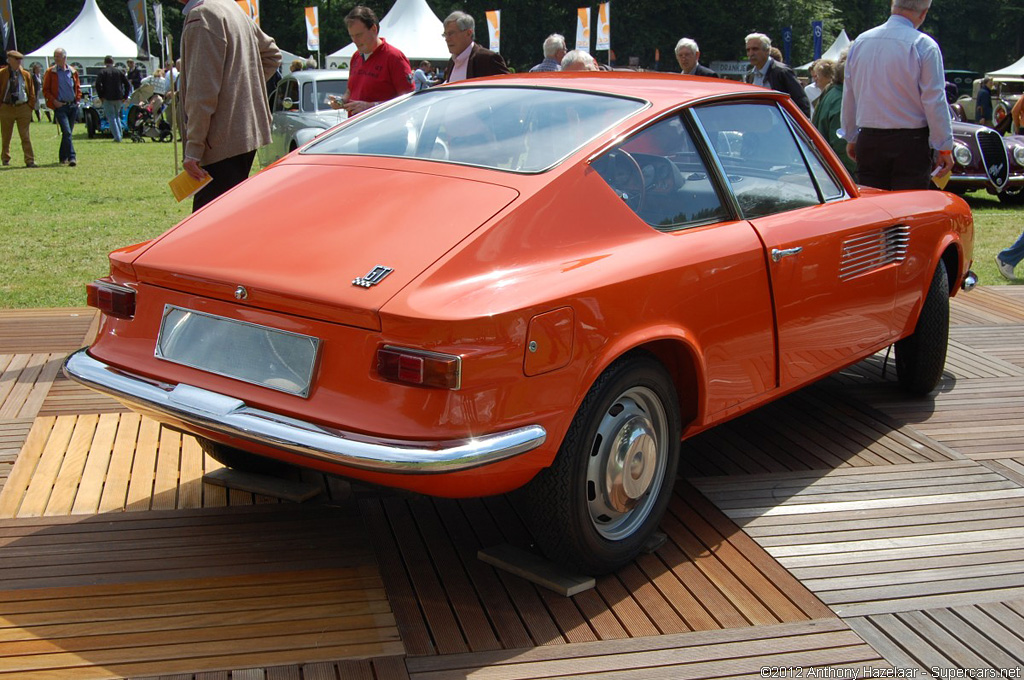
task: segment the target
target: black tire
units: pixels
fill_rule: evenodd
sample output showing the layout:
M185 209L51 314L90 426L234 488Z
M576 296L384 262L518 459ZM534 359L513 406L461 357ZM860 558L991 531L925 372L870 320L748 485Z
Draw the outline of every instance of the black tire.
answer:
M940 259L925 299L913 334L895 343L895 363L898 381L903 389L916 396L923 396L934 390L942 377L947 349L949 325L949 282L944 262Z
M552 466L540 472L524 490L525 510L538 545L547 557L579 573L597 575L616 570L635 558L654 534L669 503L677 471L681 429L678 400L672 380L660 363L647 354L637 354L616 361L601 375L588 392L570 426ZM629 458L629 466L620 463Z
M93 111L86 111L85 120L87 131L87 135L89 139L95 138L99 131L99 124L98 117Z
M1015 187L1017 188L1007 189L998 194L999 201L1003 204L1016 206L1024 204L1024 187Z
M202 437L197 437L200 446L205 453L225 466L240 471L275 476L280 476L292 467L284 463L212 441Z

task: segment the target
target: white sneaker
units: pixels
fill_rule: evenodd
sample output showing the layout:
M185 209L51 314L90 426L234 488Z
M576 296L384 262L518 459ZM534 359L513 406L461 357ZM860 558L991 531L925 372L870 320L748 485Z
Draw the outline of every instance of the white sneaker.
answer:
M999 272L1004 278L1010 281L1015 281L1016 279L1014 272L1015 267L1001 260L998 255L994 258Z

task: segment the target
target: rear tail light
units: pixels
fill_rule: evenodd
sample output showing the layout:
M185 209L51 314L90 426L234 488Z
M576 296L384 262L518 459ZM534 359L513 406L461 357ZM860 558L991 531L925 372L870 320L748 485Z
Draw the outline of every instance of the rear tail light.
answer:
M136 307L136 290L104 281L95 281L86 285L87 293L87 304L91 307L97 308L105 314L118 318L131 320L134 316Z
M461 385L461 358L457 356L404 348L385 346L377 351L377 372L386 381L453 390L459 389Z

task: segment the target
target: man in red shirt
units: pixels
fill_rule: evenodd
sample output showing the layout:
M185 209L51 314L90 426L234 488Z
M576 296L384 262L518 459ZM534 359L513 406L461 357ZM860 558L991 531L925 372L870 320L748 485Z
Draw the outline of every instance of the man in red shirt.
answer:
M360 113L377 104L414 90L411 64L402 52L379 37L379 22L373 10L364 6L357 6L344 18L350 38L358 49L352 58L347 92L339 105L331 101L332 107L345 109L350 116Z

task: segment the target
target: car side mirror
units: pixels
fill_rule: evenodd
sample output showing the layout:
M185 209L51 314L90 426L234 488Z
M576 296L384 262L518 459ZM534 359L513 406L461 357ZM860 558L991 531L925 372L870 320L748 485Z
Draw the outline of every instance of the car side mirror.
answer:
M292 110L296 105L294 101L290 97L285 97L282 102L282 105L285 110Z

